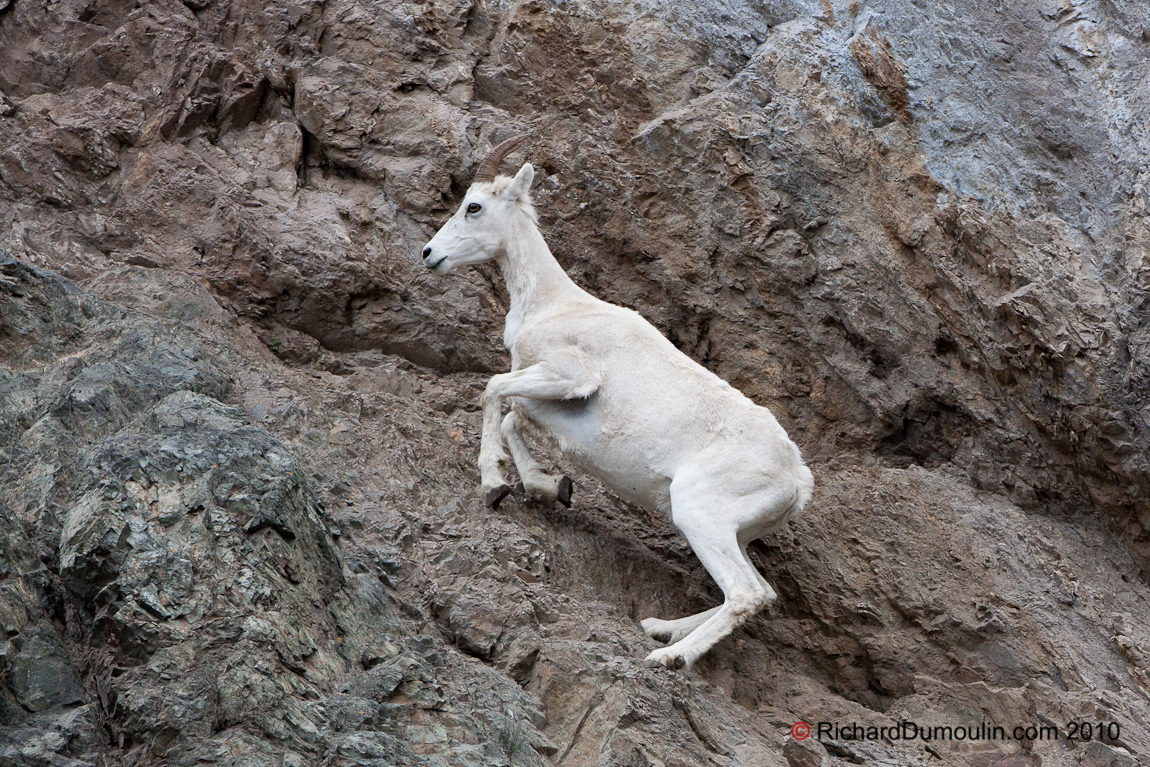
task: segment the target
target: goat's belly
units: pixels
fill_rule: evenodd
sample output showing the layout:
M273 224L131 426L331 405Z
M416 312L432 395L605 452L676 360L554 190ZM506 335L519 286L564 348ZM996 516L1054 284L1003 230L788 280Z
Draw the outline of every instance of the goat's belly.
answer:
M651 455L633 440L610 440L603 434L594 396L589 399L567 400L518 400L516 407L556 439L565 456L594 474L624 500L649 509L670 511L670 475L659 467Z
M655 472L644 462L633 461L634 456L619 455L613 460L579 461L614 492L626 501L644 508L670 513L670 479ZM597 457L610 459L612 455Z

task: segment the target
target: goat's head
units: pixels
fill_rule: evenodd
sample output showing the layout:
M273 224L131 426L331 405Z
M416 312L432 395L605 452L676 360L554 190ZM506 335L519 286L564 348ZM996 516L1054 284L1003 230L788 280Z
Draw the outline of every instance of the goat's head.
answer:
M459 209L439 230L426 245L422 252L424 265L441 275L455 266L482 262L494 258L504 251L507 238L516 228L516 217L524 214L535 220L529 194L534 175L533 166L526 162L512 178L496 177L498 165L525 137L521 136L505 141L494 149L483 162Z

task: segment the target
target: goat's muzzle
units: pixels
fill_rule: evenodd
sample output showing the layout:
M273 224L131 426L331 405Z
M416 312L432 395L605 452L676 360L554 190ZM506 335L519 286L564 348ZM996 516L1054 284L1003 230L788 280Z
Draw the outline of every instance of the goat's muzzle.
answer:
M426 267L433 270L446 260L447 256L433 255L432 247L428 246L422 250L423 263Z

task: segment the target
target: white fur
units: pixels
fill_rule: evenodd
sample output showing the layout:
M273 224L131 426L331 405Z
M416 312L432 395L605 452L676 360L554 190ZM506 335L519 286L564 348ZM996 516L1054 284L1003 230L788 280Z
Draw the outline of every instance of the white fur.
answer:
M575 285L555 260L538 229L528 192L535 170L525 163L514 178L472 185L459 210L426 245L424 262L440 274L460 265L495 259L503 272L511 300L503 339L512 356L512 372L492 376L485 392L479 465L483 492L504 486L505 440L528 491L555 499L558 478L540 470L517 431L519 418L527 418L555 438L566 455L595 474L618 495L641 506L667 512L726 596L722 606L678 621L644 620L641 625L649 635L675 643L651 653L647 661L673 667L692 664L717 642L777 597L749 560L747 543L780 527L801 510L811 497L814 481L797 448L771 413L680 352L638 313L601 301ZM503 401L509 400L512 413L502 418ZM479 212L467 213L471 204L481 205Z

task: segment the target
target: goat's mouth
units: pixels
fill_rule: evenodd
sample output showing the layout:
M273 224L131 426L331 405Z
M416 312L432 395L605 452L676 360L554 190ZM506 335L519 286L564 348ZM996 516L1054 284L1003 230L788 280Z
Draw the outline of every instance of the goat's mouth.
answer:
M433 271L440 272L439 267L445 263L449 259L449 255L444 255L433 262L425 261L425 266Z

